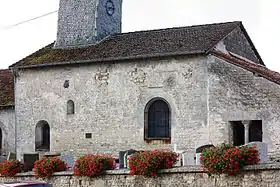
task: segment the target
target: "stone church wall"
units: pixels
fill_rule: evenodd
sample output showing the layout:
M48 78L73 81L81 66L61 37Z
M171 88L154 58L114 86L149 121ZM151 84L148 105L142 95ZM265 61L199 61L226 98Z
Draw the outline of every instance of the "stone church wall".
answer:
M0 109L0 126L2 133L2 148L1 153L3 154L7 154L10 152L15 152L15 113L14 109L10 107L8 107Z
M117 155L119 150L134 149L170 148L172 144L177 144L177 149L192 150L208 142L209 137L207 123L207 74L206 57L196 57L194 58L172 58L164 60L151 60L132 62L107 63L99 64L72 66L22 70L18 72L15 90L16 98L17 124L17 147L18 159L25 153L35 152L35 127L38 122L43 120L50 125L50 152L71 152L75 154L93 153L97 152ZM152 99L158 97L163 98L169 103L171 112L171 142L158 141L144 142L144 110L147 103ZM67 114L67 100L75 101L75 114ZM92 138L86 138L86 133L92 133Z
M208 88L209 98L209 127L211 136L211 140L214 144L224 142L232 142L230 121L249 120L262 120L263 143L264 142L268 143L268 151L279 155L280 151L280 141L279 137L280 125L280 86L262 77L253 74L253 73L231 64L216 57L209 56L208 66L209 82Z

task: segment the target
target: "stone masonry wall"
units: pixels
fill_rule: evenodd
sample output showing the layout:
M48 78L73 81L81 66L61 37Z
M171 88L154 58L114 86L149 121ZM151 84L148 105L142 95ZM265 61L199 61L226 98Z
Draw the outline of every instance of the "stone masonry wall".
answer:
M13 108L2 108L4 109L0 109L0 126L2 133L2 153L6 153L7 154L10 152L15 152L15 112Z
M280 125L280 87L279 85L259 76L255 76L253 73L229 63L223 60L213 56L209 56L208 65L209 82L208 86L209 106L209 125L211 137L211 142L216 143L225 142L230 143L233 141L230 136L230 129L231 129L229 121L250 120L262 120L263 142L268 143L268 151L279 155L280 151L280 141L279 137Z
M79 1L73 0L60 0L59 6L58 17L58 23L57 34L56 47L61 47L79 45L83 45L87 44L94 43L96 35L96 12L98 0L83 0Z
M38 181L42 180L51 184L55 187L149 187L153 186L172 187L222 187L270 187L280 187L280 165L261 165L247 166L241 173L236 176L227 176L213 177L209 178L207 174L202 172L201 168L198 166L183 167L164 170L155 178L146 178L139 176L130 176L126 170L117 170L109 171L103 176L96 178L81 177L73 176L73 172L63 172L54 174L54 176L48 179L36 179L32 172L28 173L20 174L16 177L12 178L8 178L0 177L0 182L23 181Z
M96 64L74 67L60 67L48 69L32 69L19 71L15 86L17 121L17 155L19 159L23 153L35 152L35 125L43 119L49 123L51 130L51 152L72 152L76 154L93 153L97 152L117 155L119 150L134 149L168 148L172 146L160 141L156 141L148 143L144 141L144 108L151 99L158 97L163 98L169 103L171 112L171 144L177 144L177 149L192 150L208 142L209 135L207 125L207 74L206 57L198 57L194 58L185 58L131 62L125 62L110 64ZM75 114L67 116L66 107L67 100L73 100L75 104ZM85 139L85 133L92 133L92 139ZM69 88L64 88L64 81L69 79Z
M58 16L58 22L57 37L55 47L60 48L67 47L71 47L79 45L88 45L93 44L101 40L110 35L121 33L122 7L122 0L112 0L108 1L102 0L60 0ZM108 3L110 3L110 8L108 4ZM106 12L110 13L111 10L111 15ZM112 10L109 9L112 8Z

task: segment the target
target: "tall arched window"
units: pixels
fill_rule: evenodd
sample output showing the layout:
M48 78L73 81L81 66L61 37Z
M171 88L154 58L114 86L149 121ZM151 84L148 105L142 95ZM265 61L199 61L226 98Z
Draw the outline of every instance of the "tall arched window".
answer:
M68 100L67 103L67 114L74 114L75 110L74 102L72 100Z
M42 120L37 123L35 130L35 151L49 151L50 149L50 128L49 124L45 121Z
M145 139L166 139L171 137L170 115L170 111L169 106L165 100L158 98L154 99L153 99L146 105L145 112Z

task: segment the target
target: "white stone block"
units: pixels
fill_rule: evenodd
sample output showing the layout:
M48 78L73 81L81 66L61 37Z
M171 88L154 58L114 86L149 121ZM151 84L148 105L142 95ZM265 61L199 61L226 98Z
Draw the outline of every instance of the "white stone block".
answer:
M264 163L268 162L268 147L267 143L261 142L251 142L247 144L245 144L245 146L249 146L251 147L255 146L259 153L259 157L260 161L259 163Z
M186 151L180 150L176 150L175 152L180 155L179 156L177 159L177 161L175 165L173 165L178 167L182 166L182 154Z
M193 153L183 153L182 156L182 162L183 166L194 165L195 165L195 154Z
M202 153L196 153L196 165L201 165L200 161L200 157Z

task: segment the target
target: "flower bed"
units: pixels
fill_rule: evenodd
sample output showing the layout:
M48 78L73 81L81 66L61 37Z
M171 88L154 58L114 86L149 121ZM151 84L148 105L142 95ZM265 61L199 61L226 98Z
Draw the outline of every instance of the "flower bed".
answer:
M177 159L179 155L172 151L166 150L154 150L152 151L143 151L135 153L134 155L129 158L129 162L130 174L133 175L154 176L156 176L157 172L161 169L165 169L170 168L177 162Z
M240 147L236 147L232 145L229 145L223 144L221 145L216 147L212 147L208 149L203 150L203 151L200 158L203 169L209 173L209 175L218 175L222 174L231 175L235 175L240 172L241 169L246 165L257 164L259 161L258 155L258 151L253 147L245 147L247 146Z
M0 172L1 176L8 177L12 177L14 176L21 171L20 164L21 163L17 160L7 160L3 161L0 165Z
M90 155L83 156L77 159L74 165L74 175L83 176L95 177L100 175L104 173L106 169L112 169L116 168L115 161L116 160L112 157L107 155L96 154L98 155L88 154Z
M60 159L61 158L55 157L45 157L41 159L36 161L34 167L34 172L36 177L50 177L54 172L65 171L67 170L67 164Z

